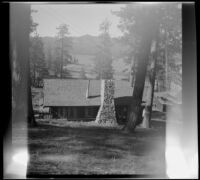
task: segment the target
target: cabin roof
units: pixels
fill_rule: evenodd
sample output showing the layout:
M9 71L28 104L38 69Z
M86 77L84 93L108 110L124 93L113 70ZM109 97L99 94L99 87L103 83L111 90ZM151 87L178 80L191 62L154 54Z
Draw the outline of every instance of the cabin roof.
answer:
M48 106L46 107L53 106L99 106L101 101L100 100L100 92L101 84L100 80L90 80L89 93L89 98L86 97L86 93L88 85L88 80L84 80L62 79L44 79L44 106ZM130 96L131 98L133 92L133 88L130 86L130 82L127 81L115 80L115 93L114 95L116 104L129 104L130 102ZM146 93L144 93L143 100L145 99Z

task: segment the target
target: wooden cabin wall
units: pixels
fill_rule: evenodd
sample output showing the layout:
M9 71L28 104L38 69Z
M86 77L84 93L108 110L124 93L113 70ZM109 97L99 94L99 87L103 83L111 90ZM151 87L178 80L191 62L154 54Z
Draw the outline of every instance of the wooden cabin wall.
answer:
M93 118L95 119L98 112L99 106L86 106L74 107L70 106L72 107L50 107L50 111L52 115L53 118L65 118L70 120L71 119L76 119L83 118L81 119Z

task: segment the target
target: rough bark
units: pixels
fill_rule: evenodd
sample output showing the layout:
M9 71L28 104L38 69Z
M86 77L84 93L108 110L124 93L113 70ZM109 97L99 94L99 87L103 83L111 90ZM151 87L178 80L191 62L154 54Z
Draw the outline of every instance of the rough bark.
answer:
M151 17L149 16L145 17L145 18L143 23L149 28L146 28L142 29L138 55L137 54L137 59L138 63L135 81L133 93L132 98L132 102L130 106L129 105L128 119L127 123L125 127L125 131L133 132L135 128L138 124L140 120L141 116L141 106L145 81L146 73L147 69L147 65L150 53L150 49L152 41L155 36L155 33L157 33L158 26L158 22L156 21L156 17L152 15ZM152 8L152 12L153 14L153 10Z
M37 125L34 114L32 100L31 85L30 71L30 67L29 65L28 82L28 125L33 127L37 126Z
M129 108L128 116L128 120L125 129L127 131L133 131L135 128L139 120L140 117L141 119L140 113L142 100L144 87L146 72L147 65L150 49L151 42L151 38L149 37L148 37L144 39L141 45L141 51L139 55L138 56L138 65L137 69L135 82L134 89L132 97L132 102Z
M16 3L10 5L10 9L11 17L10 21L11 25L10 32L10 53L12 68L12 120L13 124L21 124L25 125L28 119L28 124L35 125L32 104L31 90L30 83L30 79L29 56L29 46L30 18L30 5L26 4L14 4Z
M154 39L152 42L153 49L151 51L151 64L149 70L148 80L149 86L148 90L147 101L145 107L145 114L143 120L142 127L145 128L150 128L151 126L151 118L153 102L154 94L155 79L156 71L156 61L157 63L156 50L157 43Z
M150 105L149 112L150 110L149 115L149 127L151 127L151 120L152 112L153 102L154 96L155 82L157 67L157 52L156 54L157 50L157 43L156 41L155 50L152 54L152 56L154 63L152 71L152 75L151 82L150 80L152 90L151 93Z

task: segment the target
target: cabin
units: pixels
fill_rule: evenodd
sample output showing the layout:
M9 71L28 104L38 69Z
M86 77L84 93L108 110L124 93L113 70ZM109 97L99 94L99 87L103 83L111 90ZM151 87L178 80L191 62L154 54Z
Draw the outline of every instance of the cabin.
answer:
M84 121L90 121L95 120L101 103L101 80L93 80L55 79L44 79L43 96L43 107L49 109L50 117L57 119L66 119L69 121L79 120ZM118 123L123 124L127 117L128 107L131 102L131 98L133 91L133 87L131 87L131 83L128 81L119 80L115 80L114 100L116 116ZM181 104L181 91L179 91L178 96L170 96L171 93L163 92L155 92L154 96L153 105L153 111L166 112L166 106L170 106L174 104ZM145 85L141 107L141 111L147 100L148 88L148 83L145 82Z
M76 120L89 121L93 120L96 118L101 102L101 80L84 80L62 79L44 79L44 107L48 107L52 118L65 118L70 121ZM126 81L119 80L115 80L115 85L114 100L115 106L116 116L118 123L121 123L122 119L126 119L128 108L131 102L131 98L133 91L133 87L131 87L130 82ZM146 92L145 94L147 88L145 88L143 98L143 102L145 102Z

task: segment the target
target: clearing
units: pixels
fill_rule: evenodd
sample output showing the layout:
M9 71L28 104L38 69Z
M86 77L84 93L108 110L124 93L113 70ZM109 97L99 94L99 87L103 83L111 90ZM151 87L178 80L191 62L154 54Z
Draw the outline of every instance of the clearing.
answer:
M78 174L87 175L96 175L101 174L106 175L110 174L119 175L147 174L152 175L160 175L159 177L163 175L165 171L165 132L163 128L153 128L146 130L138 127L135 132L130 134L122 132L120 129L115 129L111 128L90 126L76 123L72 122L66 123L65 126L60 126L48 123L44 121L38 121L39 126L35 128L30 128L28 132L28 144L30 152L30 159L28 167L28 176L32 177L40 175L74 175Z

